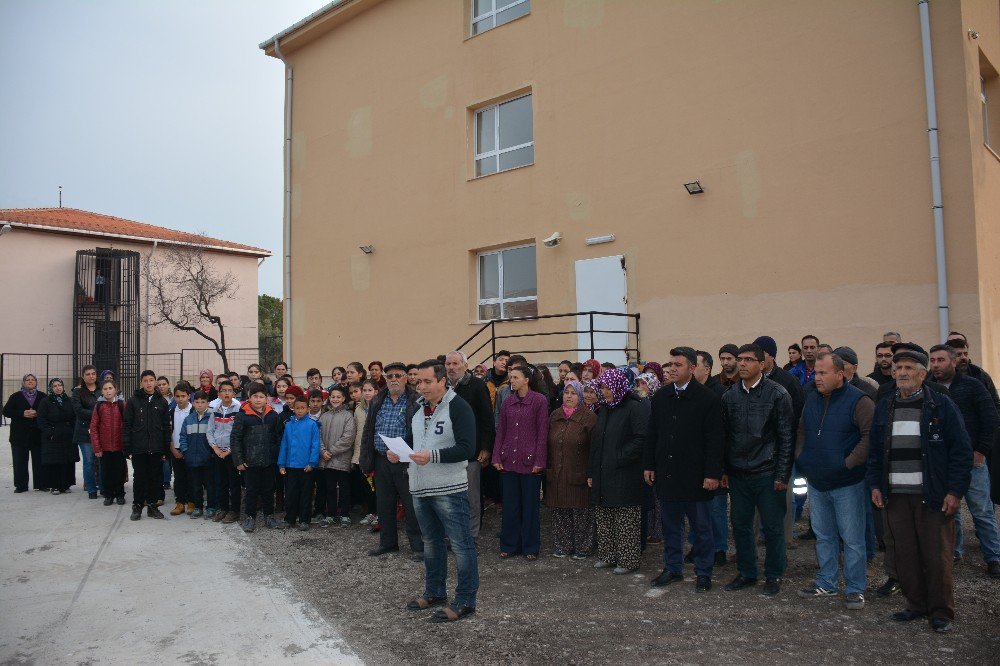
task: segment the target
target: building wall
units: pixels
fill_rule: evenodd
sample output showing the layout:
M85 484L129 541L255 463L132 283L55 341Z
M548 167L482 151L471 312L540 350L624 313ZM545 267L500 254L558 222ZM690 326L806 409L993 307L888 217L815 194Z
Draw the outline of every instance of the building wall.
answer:
M4 317L0 326L0 352L28 354L71 354L73 350L73 307L76 251L101 247L138 251L144 258L151 249L150 245L30 231L16 227L12 232L0 238L0 284L4 285L0 307ZM254 257L210 252L219 272L233 271L241 285L236 298L222 305L219 310L226 325L227 344L230 348L257 347L257 261ZM204 348L210 345L194 333L173 330L166 326L150 328L148 354L179 352L183 348ZM202 354L193 357L215 369L222 369L221 361ZM140 279L140 294L143 299L146 291ZM43 372L43 368L31 368L35 372ZM65 375L70 369L64 368L59 371ZM12 374L5 369L5 380ZM162 372L170 372L167 365Z
M293 67L292 341L296 368L370 358L415 360L446 351L475 331L475 251L564 234L559 248L538 247L539 314L575 311L574 260L622 253L628 264L629 311L642 314L642 356L654 360L682 342L710 350L770 333L783 348L806 333L857 349L866 368L886 328L929 346L938 340L936 277L924 86L917 4L908 1L819 3L770 2L534 2L530 15L468 40L461 4L397 0L376 5L299 50L287 50ZM997 227L982 210L1000 196L993 168L971 138L973 86L966 15L973 3L931 3L937 84L952 327L969 333L975 355L985 351L987 368L999 369L996 347L981 341L997 325L996 267L979 272L997 251L995 238L976 244ZM528 88L533 94L535 165L473 180L472 109ZM998 21L988 16L977 24L985 44L996 44ZM585 237L615 233L613 244L587 247ZM342 323L346 313L369 315L362 329ZM700 179L707 193L690 197L681 184ZM377 251L366 257L356 248L370 243Z

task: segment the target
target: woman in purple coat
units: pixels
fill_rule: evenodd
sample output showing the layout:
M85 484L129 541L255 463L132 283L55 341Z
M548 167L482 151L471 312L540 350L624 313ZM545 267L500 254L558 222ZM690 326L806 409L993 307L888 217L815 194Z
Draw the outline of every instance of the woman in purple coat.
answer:
M502 474L502 491L503 507L501 531L500 555L503 559L521 553L530 561L537 560L540 547L539 499L542 473L547 465L548 411L548 399L532 387L537 385L538 377L534 367L518 365L509 370L511 393L504 401L500 410L492 461L493 466Z

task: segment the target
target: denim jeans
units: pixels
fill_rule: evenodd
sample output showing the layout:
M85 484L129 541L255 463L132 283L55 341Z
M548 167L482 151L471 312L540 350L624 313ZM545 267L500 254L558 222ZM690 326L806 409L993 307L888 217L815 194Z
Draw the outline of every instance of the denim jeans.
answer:
M1000 534L997 527L995 512L990 493L991 487L989 468L985 465L973 466L969 488L965 496L965 500L974 522L976 535L979 540L984 561L988 563L1000 560ZM954 551L956 556L962 556L964 551L964 537L961 525L961 509L956 514L955 526L956 532L955 547ZM1000 460L993 463L1000 464Z
M714 552L728 552L728 528L729 524L728 505L728 492L722 492L714 497L710 502L711 523L712 531ZM694 547L695 541L695 532L689 525L688 536L688 543Z
M713 500L701 501L666 501L661 501L661 516L664 538L664 569L676 574L681 574L683 570L683 540L684 520L686 516L690 527L690 534L694 536L693 552L696 576L712 576L714 562L711 505Z
M867 587L866 534L866 511L865 506L868 501L865 481L849 486L821 492L810 484L808 489L812 526L816 536L816 552L819 569L815 582L816 586L832 591L837 591L839 582L838 565L841 539L844 545L844 566L845 594L864 593Z
M83 469L83 478L85 491L88 493L96 493L102 491L101 477L99 467L95 470L93 449L91 443L78 443L81 454L81 458Z
M747 578L756 579L758 575L757 560L757 546L754 531L755 511L759 512L766 543L766 555L764 564L765 578L782 579L787 566L787 559L784 520L787 508L787 490L774 490L774 479L770 475L749 478L730 475L731 519L737 554L738 573Z
M873 559L876 553L878 546L878 539L875 521L878 519L875 514L874 506L866 496L865 506L866 522L865 532L866 556L869 561Z
M164 486L170 485L171 481L171 474L172 470L171 463L168 456L168 459L163 461L162 466L162 474L163 478L162 482Z
M456 558L457 576L455 595L450 607L456 611L465 607L475 608L479 585L478 554L471 534L468 493L464 491L451 494L427 497L413 497L413 505L423 538L425 574L424 598L447 596L447 565L448 551L444 540L446 535Z

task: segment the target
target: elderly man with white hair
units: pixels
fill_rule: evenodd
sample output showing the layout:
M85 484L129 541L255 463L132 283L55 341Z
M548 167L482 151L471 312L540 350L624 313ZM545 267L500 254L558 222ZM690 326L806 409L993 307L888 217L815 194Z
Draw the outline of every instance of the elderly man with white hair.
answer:
M470 517L473 540L477 545L481 523L481 470L490 463L495 435L494 417L489 391L484 381L474 376L469 369L467 357L462 352L452 351L446 355L445 366L448 384L458 396L465 400L472 408L476 423L476 449L467 466L468 473Z

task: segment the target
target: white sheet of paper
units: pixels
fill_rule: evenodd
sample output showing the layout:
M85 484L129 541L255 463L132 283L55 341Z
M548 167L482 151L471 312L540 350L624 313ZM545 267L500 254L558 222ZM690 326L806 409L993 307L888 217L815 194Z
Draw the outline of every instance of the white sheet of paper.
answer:
M410 455L414 452L409 446L404 439L396 437L388 438L380 434L379 437L381 437L389 450L399 456L401 462L411 462Z

